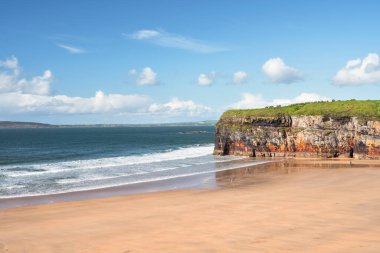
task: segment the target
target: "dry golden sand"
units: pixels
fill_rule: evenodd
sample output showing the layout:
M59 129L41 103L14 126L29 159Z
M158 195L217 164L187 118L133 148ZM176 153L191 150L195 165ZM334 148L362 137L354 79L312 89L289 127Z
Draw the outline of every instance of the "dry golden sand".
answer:
M34 206L0 210L0 252L34 252L38 253L71 252L105 252L109 253L144 252L322 252L380 252L380 169L379 162L370 162L373 167L368 167L365 162L354 161L352 168L347 166L348 161L321 162L301 160L291 162L271 164L254 169L220 173L216 178L222 187L211 190L184 190L153 193ZM260 169L267 172L257 173Z

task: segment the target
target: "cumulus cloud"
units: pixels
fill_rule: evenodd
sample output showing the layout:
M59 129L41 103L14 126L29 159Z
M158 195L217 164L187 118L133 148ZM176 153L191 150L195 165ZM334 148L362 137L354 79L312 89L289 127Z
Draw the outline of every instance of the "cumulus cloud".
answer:
M142 86L147 85L153 85L157 84L157 80L156 79L157 73L156 73L149 67L147 67L143 69L136 80L136 82L137 84Z
M226 49L222 47L215 46L205 42L187 37L180 35L168 33L164 31L154 30L150 30L146 29L137 31L132 34L122 34L126 38L137 40L141 40L160 46L164 47L177 48L191 51L201 53L212 53L216 52L225 51Z
M0 66L14 71L15 70L19 70L18 63L18 59L14 56L11 57L3 61L0 61Z
M248 76L248 74L246 72L242 71L238 71L233 74L233 83L235 84L239 84L243 83L247 80Z
M57 44L58 47L65 49L68 53L73 54L80 54L85 53L85 50L81 49L82 48L67 45L63 44Z
M303 79L303 75L301 72L294 68L286 65L284 61L280 58L272 58L268 60L263 64L262 69L263 73L269 78L272 83L288 83L286 84L293 83L299 81Z
M320 101L330 101L331 99L327 97L314 93L302 93L294 98L288 99L279 99L267 100L263 98L260 94L257 95L249 93L243 93L240 101L237 102L229 106L229 108L238 109L261 108L268 106L275 106L279 105L284 106L297 103L311 102Z
M140 73L135 69L133 69L129 70L129 75L131 76L135 76L136 78L136 84L140 86L152 86L158 84L157 77L157 73L152 70L153 69L149 67L145 67Z
M0 61L0 115L29 114L38 114L42 115L59 114L71 115L80 114L108 114L123 115L127 114L134 115L161 115L174 116L183 115L196 116L203 115L211 111L209 107L196 103L191 100L182 100L175 98L166 103L154 103L149 96L136 94L107 94L102 91L97 91L93 97L72 97L64 95L50 95L50 82L52 78L52 74L50 70L45 71L43 75L34 77L29 80L21 78L21 71L16 57L12 57L4 61ZM149 79L155 78L155 73L149 68L145 68L137 77L145 78L145 82L149 82Z
M370 53L363 59L359 59L349 60L346 64L346 66L337 72L333 79L334 84L343 86L369 84L373 84L380 83L380 67L379 56L374 53Z
M177 98L173 98L171 101L162 104L156 103L151 104L149 108L149 112L157 114L172 114L174 115L183 114L191 116L197 116L201 115L205 113L209 113L212 111L211 108L203 105L194 103L192 100L181 100Z
M191 100L181 100L175 97L166 103L152 103L152 99L148 96L135 94L130 95L114 94L106 94L101 91L97 91L93 97L86 98L80 97L71 97L63 95L49 96L44 96L31 94L9 93L0 94L0 114L52 114L102 114L106 113L117 114L135 114L148 116L155 114L174 116L200 116L212 112L211 108L194 102Z
M143 95L128 95L112 94L106 95L101 91L97 91L94 97L87 98L77 97L71 97L63 95L50 96L46 96L31 94L10 93L0 94L0 113L22 113L63 114L85 114L114 112L135 112L143 109L149 105L150 98Z
M319 95L320 94L312 93L301 93L301 94L291 99L274 99L270 104L275 106L278 105L288 105L292 104L309 102L322 101L329 101L332 99L331 98Z
M243 93L241 96L241 100L229 106L229 108L236 109L241 109L256 108L260 108L264 107L268 105L268 101L264 100L261 94L256 95L251 93Z
M46 70L41 76L35 76L29 80L22 78L21 73L21 69L18 63L18 59L14 56L4 61L0 61L0 93L11 92L31 94L40 95L46 95L50 94L51 90L50 84L53 78L53 74L50 70Z
M198 78L198 85L203 86L211 86L214 82L216 78L216 74L215 72L211 72L208 74L201 73Z

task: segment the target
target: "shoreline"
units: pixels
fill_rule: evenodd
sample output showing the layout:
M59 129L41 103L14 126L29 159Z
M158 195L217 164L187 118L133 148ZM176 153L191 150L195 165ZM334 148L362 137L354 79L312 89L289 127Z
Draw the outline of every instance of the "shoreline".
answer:
M140 182L123 185L113 186L106 187L86 190L82 190L59 193L47 194L43 195L25 196L4 198L0 198L0 210L9 208L38 205L52 203L76 201L121 196L125 196L133 194L149 193L154 192L168 191L178 189L187 189L207 187L208 186L202 186L202 179L204 180L209 178L208 174L213 174L213 171L206 174L187 176L158 180L154 181Z
M90 199L0 209L0 252L20 253L25 252L37 253L64 252L107 252L111 253L180 252L304 252L321 253L332 252L354 252L369 253L380 252L380 242L378 238L380 231L380 163L375 161L369 162L365 160L351 162L346 159L333 160L287 159L255 166L223 171L215 173L215 188L203 188L178 189Z
M323 159L319 158L279 158L243 158L234 162L256 161L259 163L252 165L244 165L213 172L205 172L204 174L186 175L177 177L144 182L138 182L129 184L90 189L40 195L0 198L0 210L4 209L47 204L63 202L77 201L130 195L177 190L194 189L216 189L225 185L225 175L236 174L240 171L244 171L248 169L253 170L259 170L268 166L268 163L274 163L274 165L268 167L278 168L282 166L299 166L303 164L311 164L328 165L329 168L332 163L334 167L340 167L361 166L368 167L380 165L380 160L370 160L366 159L362 160L346 158Z
M201 173L197 173L193 175L180 175L176 177L143 182L139 182L113 186L109 186L91 189L78 190L66 192L37 195L25 196L21 196L0 198L0 210L4 209L24 206L37 205L60 202L75 201L90 199L102 198L116 196L124 196L132 194L136 194L153 192L157 192L180 189L211 189L216 188L215 176L218 172L258 166L263 163L276 162L276 161L257 159L242 158L242 159L231 161L236 163L236 167L217 171L212 171ZM250 165L238 164L246 162L257 162L257 164Z

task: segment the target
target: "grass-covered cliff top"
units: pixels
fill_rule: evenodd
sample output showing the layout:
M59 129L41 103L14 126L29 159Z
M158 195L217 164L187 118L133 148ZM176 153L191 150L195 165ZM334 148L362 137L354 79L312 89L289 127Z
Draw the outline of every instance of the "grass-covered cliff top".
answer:
M338 117L345 116L364 118L380 119L380 100L350 100L346 101L318 102L303 103L286 106L280 106L272 107L274 106L258 109L229 110L223 113L220 119L227 119L233 117L268 117L277 116L282 114L293 115L315 115L338 116Z

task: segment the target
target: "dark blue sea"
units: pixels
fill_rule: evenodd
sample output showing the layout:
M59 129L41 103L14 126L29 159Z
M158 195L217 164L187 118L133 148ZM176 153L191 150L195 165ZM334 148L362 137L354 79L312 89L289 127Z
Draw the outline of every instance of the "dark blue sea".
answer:
M182 177L230 169L235 165L231 161L242 158L228 156L222 157L212 155L214 138L214 126L193 126L191 127L132 127L98 128L58 128L36 129L0 129L0 198L9 198L42 195L95 189ZM208 133L195 133L191 131L204 131Z

